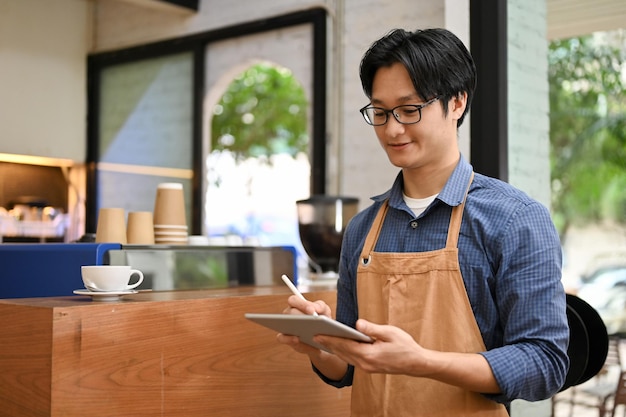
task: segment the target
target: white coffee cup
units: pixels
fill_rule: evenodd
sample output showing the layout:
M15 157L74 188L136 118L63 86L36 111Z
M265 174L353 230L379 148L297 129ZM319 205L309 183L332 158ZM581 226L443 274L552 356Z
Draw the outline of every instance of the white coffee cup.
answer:
M143 282L144 276L140 270L134 269L129 266L103 265L92 265L90 266L81 266L81 274L83 282L86 288L91 291L119 292L129 290L137 287ZM137 281L131 285L130 283L132 276L137 276Z

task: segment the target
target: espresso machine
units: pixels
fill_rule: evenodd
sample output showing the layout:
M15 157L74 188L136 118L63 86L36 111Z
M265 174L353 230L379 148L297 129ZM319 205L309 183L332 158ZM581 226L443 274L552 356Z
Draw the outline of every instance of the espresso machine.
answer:
M331 281L338 279L338 271L343 234L348 223L358 210L358 199L354 197L322 195L314 195L307 199L296 201L298 217L300 240L309 258L309 282Z

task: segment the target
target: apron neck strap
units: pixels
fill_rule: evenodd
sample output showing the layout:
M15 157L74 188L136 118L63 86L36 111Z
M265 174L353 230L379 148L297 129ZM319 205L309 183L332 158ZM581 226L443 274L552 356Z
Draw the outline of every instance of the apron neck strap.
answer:
M453 207L449 226L447 239L446 246L448 248L457 248L461 225L464 208L471 184L474 178L474 172L472 172L467 187L464 198L461 204L457 206Z
M377 240L383 224L384 219L388 210L388 199L383 202L373 222L371 229L366 238L361 254L361 262L365 264L369 261L369 257L374 248L374 246Z

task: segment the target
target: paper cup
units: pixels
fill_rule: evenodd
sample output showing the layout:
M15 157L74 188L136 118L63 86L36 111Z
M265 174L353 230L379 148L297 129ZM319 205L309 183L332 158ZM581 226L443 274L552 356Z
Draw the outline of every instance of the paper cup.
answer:
M125 213L123 208L101 208L99 212L95 239L96 243L105 243L103 242L126 244L127 242L126 230Z
M127 229L127 244L155 244L154 237L153 215L152 212L144 211L139 212L131 212L128 214Z
M154 210L154 218L153 220L155 225L164 225L187 226L186 219L183 186L179 183L160 183L157 188Z

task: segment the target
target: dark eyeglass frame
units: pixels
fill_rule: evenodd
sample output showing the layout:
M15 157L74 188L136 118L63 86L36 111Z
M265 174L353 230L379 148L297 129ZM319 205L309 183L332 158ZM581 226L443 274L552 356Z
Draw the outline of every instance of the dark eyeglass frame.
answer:
M380 126L384 125L388 122L389 118L389 114L392 114L396 121L401 124L406 125L415 124L421 121L422 115L421 110L426 107L438 100L439 100L440 96L436 96L422 104L418 105L403 105L397 106L391 109L387 109L380 107L375 106L367 105L360 109L359 111L362 115L365 121L369 124L373 126ZM416 121L408 122L404 122L400 120L400 116L396 112L396 110L402 108L410 108L418 111L419 117ZM375 109L385 113L385 120L381 123L375 123L367 116L367 110Z

